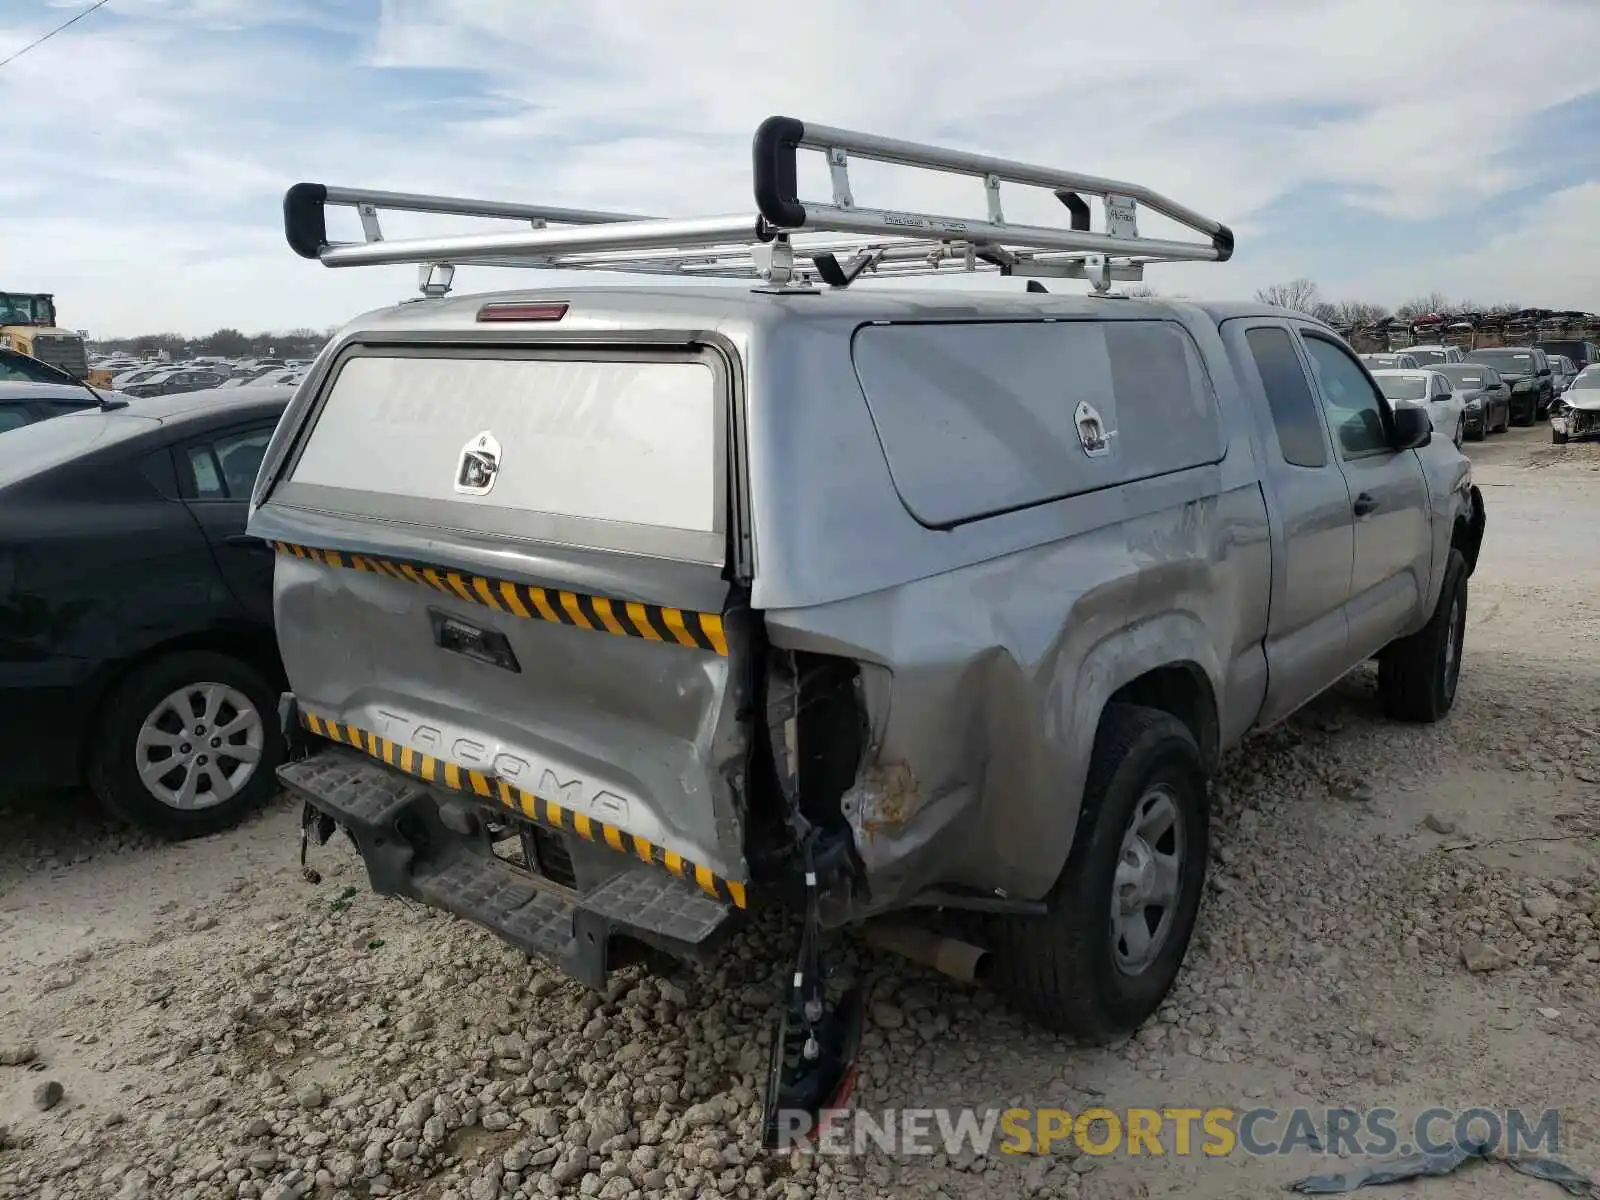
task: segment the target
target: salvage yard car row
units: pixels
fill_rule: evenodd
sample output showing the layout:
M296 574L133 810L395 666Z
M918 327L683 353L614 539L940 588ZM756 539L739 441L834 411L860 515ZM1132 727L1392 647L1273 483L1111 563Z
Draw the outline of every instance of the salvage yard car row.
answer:
M1555 398L1570 386L1578 372L1563 355L1550 355L1538 347L1502 347L1467 350L1443 346L1419 346L1400 351L1361 354L1362 361L1380 378L1394 381L1384 386L1392 401L1421 404L1447 417L1439 426L1479 437L1508 427L1498 423L1495 416L1503 399L1507 408L1507 424L1531 425L1549 415Z

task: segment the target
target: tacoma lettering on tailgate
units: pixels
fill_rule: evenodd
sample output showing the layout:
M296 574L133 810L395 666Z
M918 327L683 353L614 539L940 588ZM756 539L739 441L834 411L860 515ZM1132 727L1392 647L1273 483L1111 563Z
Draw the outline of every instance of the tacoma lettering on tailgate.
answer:
M380 735L424 753L483 771L573 812L585 812L600 819L625 825L630 824L630 806L627 799L603 787L592 791L582 778L563 778L552 765L493 748L475 738L450 734L435 724L417 723L400 713L379 709Z

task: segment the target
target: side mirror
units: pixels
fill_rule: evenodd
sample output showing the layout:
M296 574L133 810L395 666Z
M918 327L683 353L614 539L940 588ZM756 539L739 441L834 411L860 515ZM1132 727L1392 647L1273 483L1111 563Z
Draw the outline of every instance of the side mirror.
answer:
M1430 442L1433 430L1432 420L1425 407L1397 406L1392 409L1392 418L1390 444L1394 450L1399 451L1421 448Z
M1549 367L1539 368L1537 374L1541 377L1547 377L1553 373Z

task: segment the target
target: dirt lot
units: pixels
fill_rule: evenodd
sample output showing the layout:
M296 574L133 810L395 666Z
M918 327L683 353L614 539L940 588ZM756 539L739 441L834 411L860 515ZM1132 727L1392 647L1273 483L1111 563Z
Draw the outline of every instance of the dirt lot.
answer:
M547 1195L647 1196L1267 1196L1303 1173L1341 1166L1300 1149L1286 1157L1139 1157L766 1159L753 1133L769 1013L783 970L758 930L716 972L663 981L625 974L604 998L557 980L465 925L369 896L357 864L335 843L318 856L326 880L315 888L298 877L295 815L282 808L227 836L166 848L125 835L84 806L61 800L0 808L0 1071L0 1198L403 1196L458 1200ZM871 1106L1234 1107L1559 1108L1567 1160L1600 1173L1600 518L1600 446L1552 447L1542 426L1469 447L1489 506L1489 535L1473 586L1463 687L1451 719L1432 729L1392 726L1376 716L1372 673L1358 672L1304 714L1232 755L1219 788L1214 879L1186 971L1161 1018L1117 1049L1088 1051L1030 1029L983 996L889 959L861 958L876 980L861 1102ZM1402 1197L1557 1196L1556 1186L1478 1163L1451 1177L1387 1189ZM54 1081L63 1098L43 1112L34 1095Z

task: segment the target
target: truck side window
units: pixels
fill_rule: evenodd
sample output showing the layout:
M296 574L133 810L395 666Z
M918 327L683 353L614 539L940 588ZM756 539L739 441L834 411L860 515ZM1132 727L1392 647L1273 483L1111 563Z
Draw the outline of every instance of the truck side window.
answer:
M1246 331L1246 339L1259 372L1284 460L1291 465L1313 468L1324 467L1328 461L1321 421L1299 357L1286 330L1272 327L1260 327Z
M1344 350L1325 338L1306 333L1303 339L1312 361L1332 429L1346 460L1389 448L1383 417L1383 405L1375 388L1355 360Z

